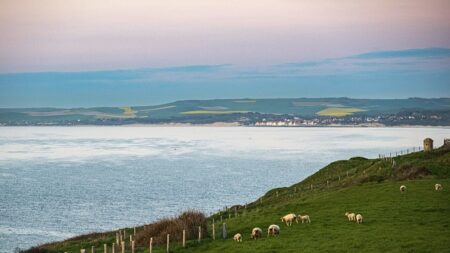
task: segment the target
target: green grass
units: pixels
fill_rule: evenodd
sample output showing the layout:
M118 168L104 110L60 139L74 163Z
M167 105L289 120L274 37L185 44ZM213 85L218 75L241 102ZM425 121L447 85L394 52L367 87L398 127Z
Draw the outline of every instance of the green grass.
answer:
M217 240L213 241L210 235L200 243L193 240L188 242L188 247L184 249L176 242L172 242L172 252L449 252L450 240L450 149L440 149L429 153L418 152L395 158L397 165L393 170L390 162L380 159L353 158L345 161L338 161L330 164L301 182L288 187L270 190L262 198L262 203L258 200L238 209L238 216L234 218L234 211L230 211L232 218L228 220L228 212L218 213L211 216L209 222L214 218L216 222L216 234ZM114 233L102 235L93 235L89 238L74 239L43 246L51 251L78 253L80 248L90 249L90 245L95 245L98 253L103 251L103 243L110 245L114 240ZM250 240L251 228L258 226L265 231L270 224L277 224L281 226L281 235L276 238L263 238L257 241ZM291 212L310 215L312 224L298 224L288 227L280 222L280 217ZM344 215L346 211L361 213L365 219L363 225L348 221ZM220 215L228 225L228 236L226 240L221 239ZM237 243L232 240L233 234L240 232L243 236L243 243ZM444 191L434 191L434 183L442 183ZM136 252L148 253L148 246L141 245ZM165 252L165 246L157 246L153 252ZM407 186L406 193L400 194L399 187L403 184ZM127 235L133 231L128 228ZM400 180L407 175L408 179ZM411 171L420 173L405 173ZM314 186L311 191L310 184Z

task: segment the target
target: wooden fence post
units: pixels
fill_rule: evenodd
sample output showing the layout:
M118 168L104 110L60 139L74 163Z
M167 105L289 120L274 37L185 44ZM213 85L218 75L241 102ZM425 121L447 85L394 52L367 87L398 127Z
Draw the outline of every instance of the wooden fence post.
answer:
M135 251L135 243L134 239L131 243L131 252L134 253Z
M184 249L186 246L186 232L184 228L183 230L182 245Z
M166 252L169 253L170 245L170 234L167 234L167 239Z
M91 246L91 253L95 253L95 246Z
M120 233L116 232L116 243L118 246L119 242L119 234Z
M107 244L104 244L104 253L107 253Z
M201 242L201 236L202 238L201 230L201 226L197 227L199 228L198 237L198 242Z
M222 235L223 239L226 239L227 237L227 232L226 223L223 223L222 230Z
M278 199L279 196L279 192L277 190L276 192L276 196Z
M121 244L121 253L125 253L125 241L122 241Z
M213 223L212 226L212 235L214 241L215 239L215 223Z
M152 253L152 247L153 239L151 236L149 244L149 253Z
M85 253L85 249L80 249L80 253Z
M115 243L112 243L111 252L114 253L115 253Z
M135 237L136 233L136 227L134 227L134 232L133 230L134 234L133 234Z

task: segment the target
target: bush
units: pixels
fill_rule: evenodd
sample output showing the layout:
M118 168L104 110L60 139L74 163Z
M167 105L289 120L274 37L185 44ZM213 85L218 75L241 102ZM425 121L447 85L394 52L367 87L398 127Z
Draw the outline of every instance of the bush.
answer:
M166 244L166 238L167 234L170 234L170 241L182 241L182 232L184 228L186 231L186 240L191 239L198 238L198 227L201 226L202 230L202 237L207 236L207 220L205 215L198 211L190 210L183 213L177 217L171 218L165 218L151 224L145 226L145 229L137 232L136 237L136 241L137 245L142 246L148 246L151 237L155 245L162 244Z
M422 177L430 174L430 171L426 168L422 166L418 167L415 167L411 165L403 165L397 169L394 174L394 179L399 180L414 179Z

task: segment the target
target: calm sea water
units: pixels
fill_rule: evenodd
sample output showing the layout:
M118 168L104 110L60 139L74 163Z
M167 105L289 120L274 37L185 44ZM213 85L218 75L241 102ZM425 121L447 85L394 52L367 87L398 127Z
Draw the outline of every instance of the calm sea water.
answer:
M12 252L15 247L26 248L36 244L62 239L82 233L107 230L149 222L159 218L175 214L191 207L209 213L225 206L250 202L274 187L288 186L301 180L330 162L339 159L347 159L354 156L377 157L379 153L393 152L419 146L425 137L431 137L441 146L444 137L450 137L450 128L261 128L239 127L0 127L0 252Z

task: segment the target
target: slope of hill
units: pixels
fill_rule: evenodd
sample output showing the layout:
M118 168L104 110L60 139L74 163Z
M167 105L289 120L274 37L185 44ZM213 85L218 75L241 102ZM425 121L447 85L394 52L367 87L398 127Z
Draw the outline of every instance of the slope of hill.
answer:
M368 159L356 157L349 160L333 162L301 182L288 187L271 190L253 203L235 206L209 217L208 233L200 243L194 238L188 238L187 248L182 248L180 242L171 242L171 252L384 252L446 252L450 243L450 159L450 147L443 147L431 152L417 152L390 159ZM99 253L103 248L103 244L111 245L115 240L115 231L105 233L93 234L45 245L30 250L27 252L79 252L80 248L90 249L93 245ZM275 238L263 236L260 240L254 241L249 238L252 227L261 227L265 233L269 224L277 224L281 226L281 234ZM281 223L280 217L291 212L310 215L312 224L295 224L289 227ZM363 225L348 221L344 215L346 211L361 213L364 218ZM221 219L228 225L228 239L221 239ZM148 241L143 240L137 245L136 252L148 252ZM240 232L243 236L243 243L237 243L231 239L234 234ZM211 239L211 224L214 220L216 227L216 240ZM143 229L139 226L136 238L147 239ZM165 252L165 245L155 245L153 252ZM445 188L437 192L434 188L435 183L441 183ZM407 186L406 193L400 193L399 188L403 184ZM127 228L127 235L131 234L133 229Z
M42 125L51 124L125 124L140 123L192 123L197 124L219 122L234 122L251 123L266 118L284 118L288 116L306 118L349 117L375 117L391 115L403 115L413 123L421 119L426 123L434 125L433 121L438 121L442 125L450 124L450 98L430 99L415 98L405 99L361 99L339 98L295 98L291 99L227 99L205 100L188 100L153 106L132 106L60 109L56 108L23 108L19 109L9 108L0 109L0 124L17 125L38 124Z

